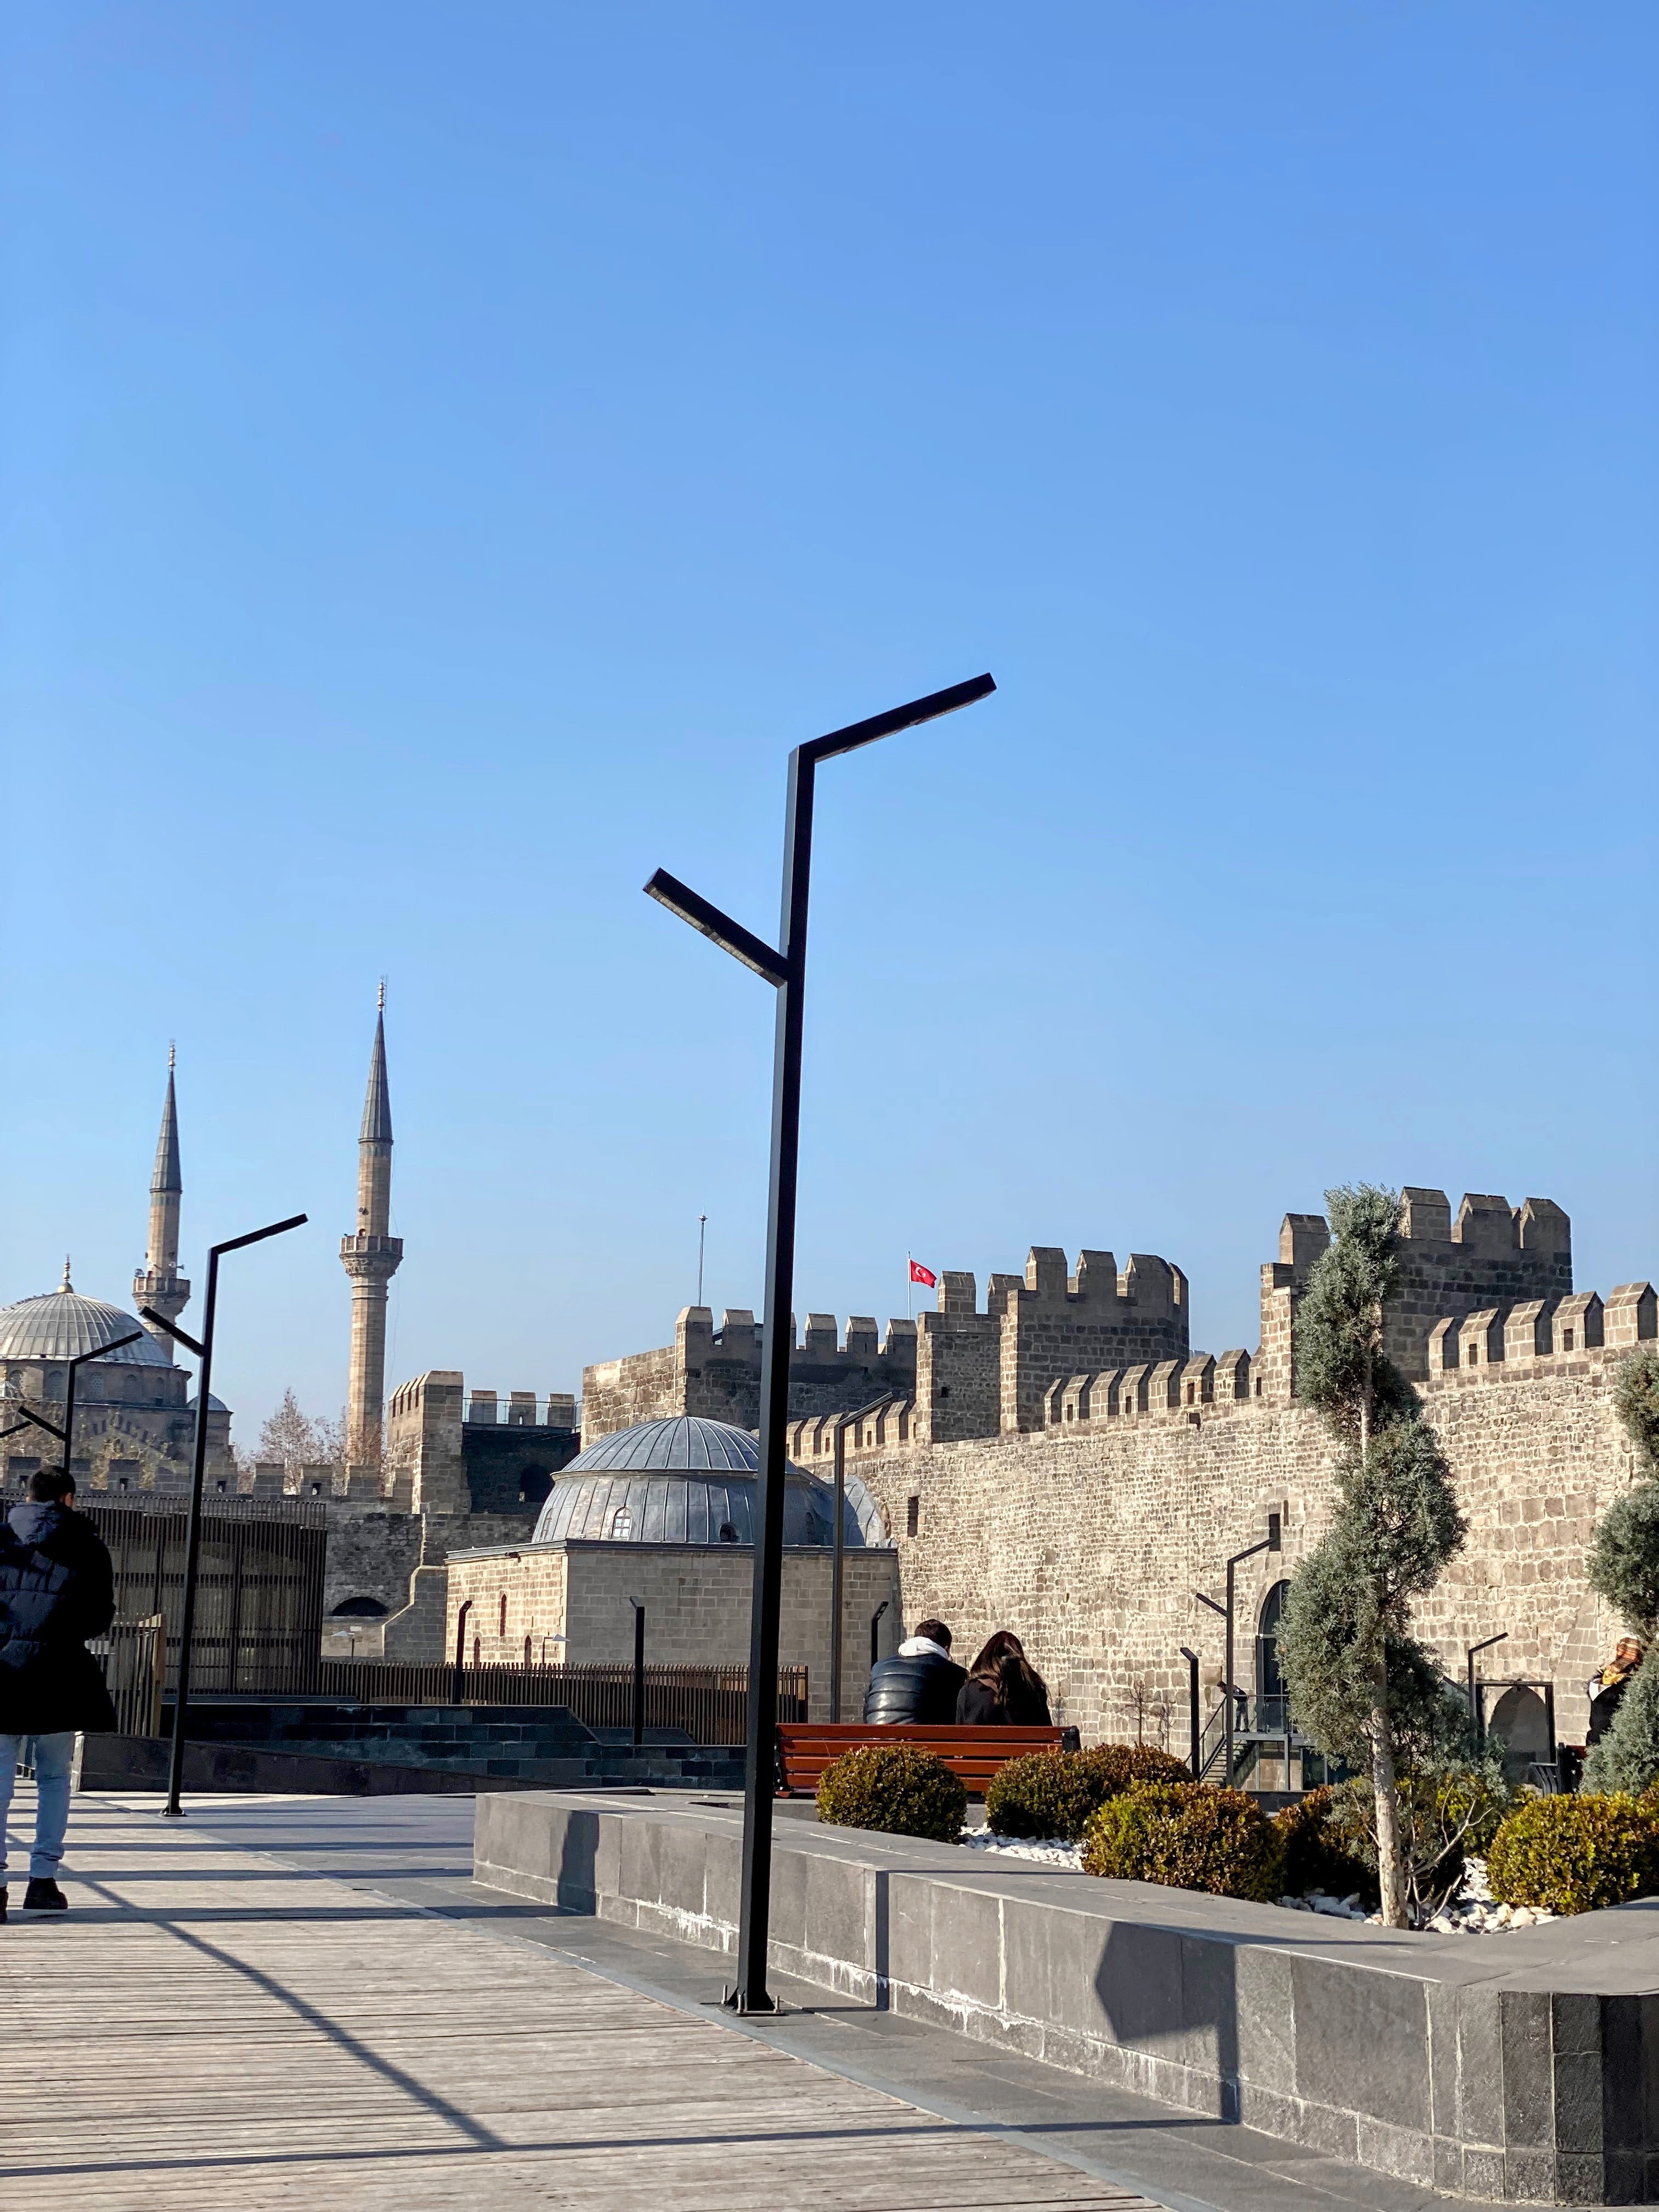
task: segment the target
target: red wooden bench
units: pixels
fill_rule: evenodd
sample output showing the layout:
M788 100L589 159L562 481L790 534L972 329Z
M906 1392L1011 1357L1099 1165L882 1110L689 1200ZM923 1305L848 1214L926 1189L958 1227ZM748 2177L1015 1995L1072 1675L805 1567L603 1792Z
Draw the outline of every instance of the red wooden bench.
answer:
M824 1769L849 1749L868 1743L908 1743L934 1754L960 1777L972 1796L982 1796L992 1777L1008 1760L1040 1750L1078 1748L1078 1730L1073 1727L954 1726L884 1725L860 1723L779 1723L776 1729L777 1787L779 1795L814 1795Z

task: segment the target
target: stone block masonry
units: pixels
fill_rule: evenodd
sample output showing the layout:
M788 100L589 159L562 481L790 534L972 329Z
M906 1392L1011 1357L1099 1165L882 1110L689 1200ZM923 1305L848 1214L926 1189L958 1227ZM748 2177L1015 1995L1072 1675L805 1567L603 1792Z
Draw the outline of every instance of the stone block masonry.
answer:
M764 1333L749 1310L727 1310L716 1333L710 1308L693 1306L680 1311L673 1345L590 1366L584 1371L581 1418L583 1444L647 1420L685 1414L722 1420L752 1430L758 1425L761 1357ZM850 1317L842 1343L835 1316L811 1313L799 1344L791 1322L790 1411L796 1419L854 1408L883 1394L909 1396L915 1391L916 1328L907 1319L890 1320L883 1341L872 1317Z
M1201 1653L1212 1693L1221 1674L1222 1626L1194 1595L1222 1595L1225 1558L1259 1540L1270 1509L1284 1514L1285 1553L1259 1555L1238 1571L1237 1680L1252 1687L1254 1632L1269 1588L1308 1554L1328 1526L1336 1448L1321 1419L1305 1406L1248 1396L1113 1411L1124 1376L1075 1378L1056 1395L1060 1420L1042 1434L850 1451L849 1462L879 1504L898 1547L907 1625L927 1612L948 1620L963 1648L1005 1625L1019 1632L1071 1722L1091 1741L1144 1735L1186 1752L1184 1644ZM1612 1406L1611 1376L1627 1346L1605 1345L1533 1360L1457 1368L1418 1385L1426 1417L1442 1440L1469 1524L1468 1543L1418 1611L1418 1626L1449 1675L1461 1680L1465 1645L1507 1629L1495 1675L1553 1680L1560 1737L1581 1741L1588 1710L1583 1686L1623 1626L1587 1587L1583 1564L1595 1522L1635 1474L1634 1455ZM1614 1294L1634 1327L1648 1320L1651 1295L1644 1284ZM1064 1400L1088 1383L1094 1417L1064 1420Z
M533 1659L572 1663L632 1661L634 1600L647 1608L647 1658L651 1664L747 1664L754 1562L750 1547L570 1541L454 1553L450 1556L443 1655L453 1654L460 1605L470 1600L465 1649L485 1663L523 1664L527 1647ZM784 1553L780 1661L809 1668L809 1716L829 1717L831 1558L826 1550L790 1548ZM889 1633L881 1648L891 1650L899 1600L897 1559L890 1549L853 1549L844 1555L842 1715L859 1718L869 1670L870 1622L879 1607Z

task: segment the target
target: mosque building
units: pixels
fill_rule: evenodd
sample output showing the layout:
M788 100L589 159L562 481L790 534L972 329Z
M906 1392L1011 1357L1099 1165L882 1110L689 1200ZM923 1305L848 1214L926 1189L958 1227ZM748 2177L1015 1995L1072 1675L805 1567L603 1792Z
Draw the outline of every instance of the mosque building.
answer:
M0 1309L0 1489L15 1492L40 1465L55 1463L63 1449L49 1432L22 1415L19 1402L62 1426L71 1362L76 1362L71 1466L80 1485L113 1491L183 1490L189 1486L197 1403L190 1393L191 1376L176 1364L171 1339L132 1312L76 1291L67 1260L59 1287ZM167 1087L149 1196L149 1227L145 1263L133 1279L133 1303L174 1321L190 1302L191 1284L178 1270L182 1187L173 1054L170 1049ZM228 1407L209 1396L207 1478L216 1489L234 1482ZM119 1346L102 1358L87 1358L106 1346Z

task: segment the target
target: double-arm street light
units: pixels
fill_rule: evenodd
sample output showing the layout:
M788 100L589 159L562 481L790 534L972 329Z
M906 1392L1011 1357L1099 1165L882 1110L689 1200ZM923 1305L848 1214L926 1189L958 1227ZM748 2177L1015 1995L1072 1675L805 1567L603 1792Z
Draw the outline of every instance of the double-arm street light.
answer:
M20 1398L10 1401L24 1417L0 1431L0 1437L15 1434L32 1424L59 1439L62 1444L61 1472L70 1473L73 1425L78 1370L82 1365L106 1356L140 1340L144 1332L137 1329L86 1352L68 1358L64 1421L61 1427L48 1418L30 1409Z
M179 1650L177 1672L167 1799L162 1817L183 1817L180 1795L198 1581L219 1261L222 1255L297 1228L308 1219L303 1212L210 1248L202 1340L198 1340L150 1307L141 1307L141 1316L194 1355L199 1362L191 1488L190 1499Z
M659 869L644 888L653 896L777 989L759 1440L759 1481L755 1536L738 1978L724 2001L738 2013L768 2013L777 2009L766 1988L785 1474L797 1188L803 1012L815 775L818 763L975 702L996 689L988 673L804 744L788 757L780 948L773 948L670 874Z

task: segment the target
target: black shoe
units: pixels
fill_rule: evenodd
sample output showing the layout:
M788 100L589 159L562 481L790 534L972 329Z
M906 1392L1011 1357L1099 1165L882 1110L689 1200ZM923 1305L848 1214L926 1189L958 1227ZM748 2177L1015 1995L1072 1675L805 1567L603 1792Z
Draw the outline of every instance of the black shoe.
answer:
M22 1909L26 1911L64 1911L68 1909L68 1900L56 1883L49 1879L31 1879L27 1890Z

